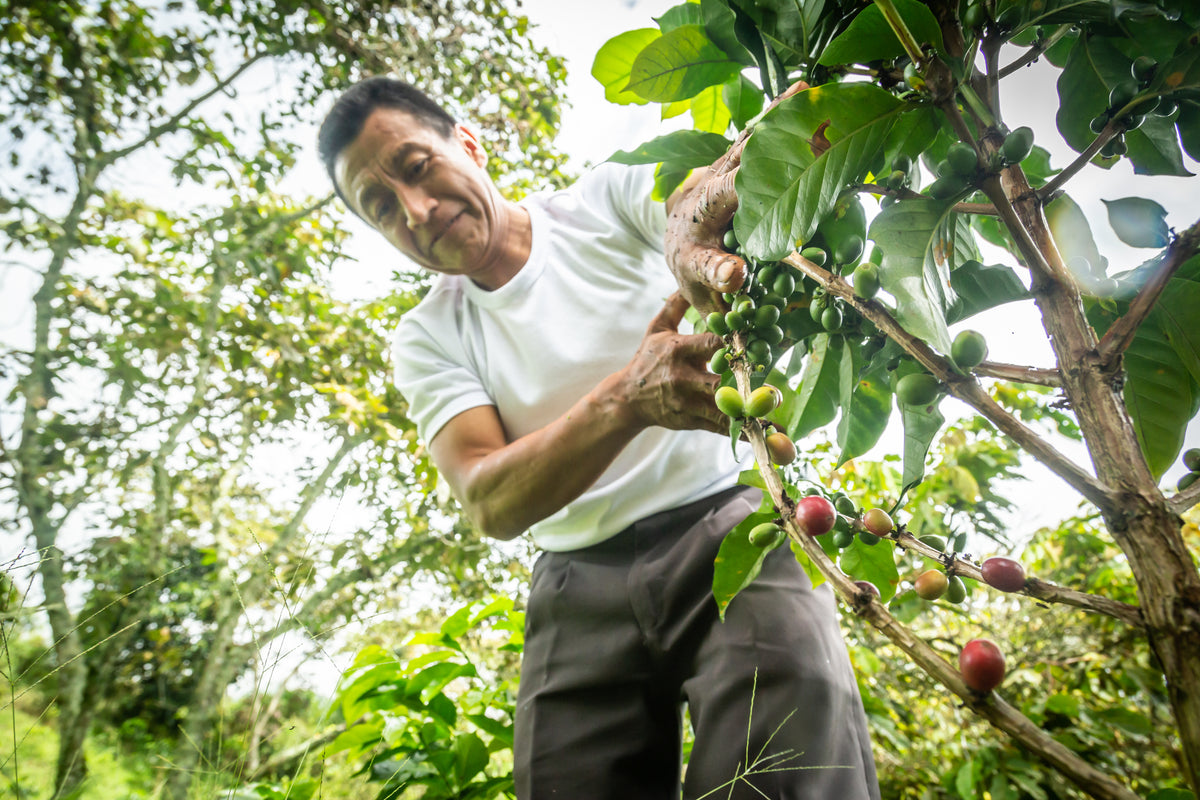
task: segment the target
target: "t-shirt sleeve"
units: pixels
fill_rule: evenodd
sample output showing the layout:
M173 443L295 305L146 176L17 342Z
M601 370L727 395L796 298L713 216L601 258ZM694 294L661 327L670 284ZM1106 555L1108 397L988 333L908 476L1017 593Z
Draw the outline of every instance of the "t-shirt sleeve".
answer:
M409 403L408 417L416 424L418 436L427 443L454 417L470 408L495 404L484 388L477 374L460 359L455 359L424 324L406 317L401 320L393 336L392 349L396 385Z
M665 203L652 199L655 164L626 166L610 163L605 163L596 168L592 174L604 195L604 202L634 231L651 247L662 251L666 227Z

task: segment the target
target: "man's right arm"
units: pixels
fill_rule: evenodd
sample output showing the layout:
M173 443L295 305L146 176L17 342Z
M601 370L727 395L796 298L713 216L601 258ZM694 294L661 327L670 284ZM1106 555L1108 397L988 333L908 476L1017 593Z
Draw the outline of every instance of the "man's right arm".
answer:
M434 436L429 446L434 461L472 521L488 536L511 540L535 523L555 513L588 489L638 433L650 426L723 432L728 424L711 399L719 378L707 371L706 364L722 341L712 334L683 335L676 330L688 305L679 295L674 295L651 323L634 357L619 371L608 376L559 417L523 437L509 441L495 406L477 406L455 416Z

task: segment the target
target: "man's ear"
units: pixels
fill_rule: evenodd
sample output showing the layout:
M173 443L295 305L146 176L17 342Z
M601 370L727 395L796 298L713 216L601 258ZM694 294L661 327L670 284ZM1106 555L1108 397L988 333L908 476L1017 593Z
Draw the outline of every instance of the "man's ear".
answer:
M480 168L486 165L488 158L486 150L473 130L463 123L458 123L455 127L455 136L465 151Z

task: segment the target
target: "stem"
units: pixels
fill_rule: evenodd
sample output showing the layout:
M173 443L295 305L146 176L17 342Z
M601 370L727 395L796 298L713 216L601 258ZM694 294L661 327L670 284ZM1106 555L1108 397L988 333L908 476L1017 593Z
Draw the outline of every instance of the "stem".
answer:
M985 38L982 47L985 63L985 78L987 94L986 101L989 108L996 116L1000 116L999 95L999 75L998 58L1002 40L990 36Z
M900 15L892 0L874 0L875 4L880 8L887 22L899 40L914 65L920 65L924 58L920 44L913 35Z
M927 199L927 196L906 188L893 189L873 183L850 184L849 190L873 195L890 196L900 199ZM979 203L959 202L953 206L952 211L959 213L994 216L998 215L997 210L989 203Z
M1146 629L1140 609L1132 605L1101 596L1078 591L1035 578L1028 578L1024 589L1017 593L1041 601L1058 603L1105 615L1121 621L1141 631ZM947 573L964 576L983 582L980 566L968 560L937 550L921 541L907 531L898 531L889 536L898 546L942 563Z
M1056 369L1045 369L1009 364L986 361L972 369L977 375L997 378L1010 381L1052 387L1059 387L1063 385L1061 373Z
M1060 26L1048 37L1038 41L1019 58L999 70L998 77L1002 79L1034 62L1069 31L1071 26L1065 24Z
M760 471L776 509L780 511L789 537L802 548L841 599L891 640L928 674L961 699L976 713L1050 764L1065 776L1094 797L1106 800L1138 800L1136 796L1107 775L1094 768L993 693L981 695L969 689L956 669L942 656L894 617L882 604L863 592L828 557L817 542L797 525L778 473L771 466L761 425L757 420L749 420L746 428ZM736 363L733 370L740 389L744 393L749 390L750 376L746 363Z
M1183 491L1177 493L1166 502L1171 511L1177 514L1181 514L1189 510L1200 502L1200 480Z
M1102 369L1112 368L1134 339L1137 330L1152 310L1174 274L1183 263L1194 255L1200 247L1200 220L1172 242L1163 261L1158 265L1151 277L1131 303L1126 313L1111 326L1101 339L1098 346Z
M1039 198L1048 202L1060 188L1094 158L1097 153L1113 138L1121 131L1121 127L1114 124L1115 120L1110 120L1097 137L1076 159L1037 191Z
M936 353L920 339L904 329L882 305L875 301L865 301L856 296L845 281L794 252L782 260L812 278L829 292L841 298L895 341L947 386L950 393L967 403L1090 501L1102 508L1110 506L1108 489L1037 434L1000 406L987 394L973 377L963 377L949 361Z
M227 77L218 81L210 90L198 96L160 124L151 127L144 136L127 146L99 156L99 160L102 166L106 166L152 143L162 135L175 129L186 116L209 99L224 90L254 64L265 57L268 53L260 52L241 64Z

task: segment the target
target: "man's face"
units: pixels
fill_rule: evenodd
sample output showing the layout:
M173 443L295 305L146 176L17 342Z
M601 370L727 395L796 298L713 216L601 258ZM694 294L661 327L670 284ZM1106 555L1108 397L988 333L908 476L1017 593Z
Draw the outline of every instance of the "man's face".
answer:
M440 273L470 275L487 267L490 246L497 227L497 195L484 167L487 157L476 137L460 124L448 139L407 112L391 108L378 108L369 115L359 136L341 152L335 164L335 178L352 209L421 267Z

